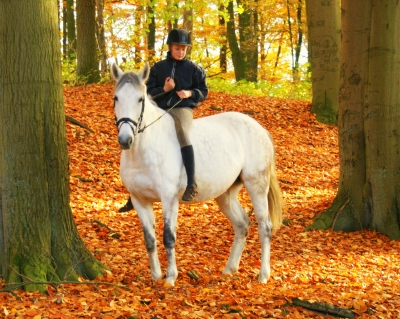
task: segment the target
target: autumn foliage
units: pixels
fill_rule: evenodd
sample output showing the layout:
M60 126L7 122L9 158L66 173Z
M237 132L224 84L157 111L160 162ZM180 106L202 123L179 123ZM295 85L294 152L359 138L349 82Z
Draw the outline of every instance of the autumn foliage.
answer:
M276 146L278 174L285 203L284 224L274 237L271 248L271 279L264 285L256 282L260 251L256 222L248 196L244 190L240 194L240 201L252 220L247 243L238 274L231 276L221 276L233 238L233 232L228 221L219 211L215 202L211 201L196 205L181 205L179 216L176 253L179 275L174 288L165 288L162 281L152 282L140 223L135 212L117 213L118 208L125 204L127 196L119 176L119 150L112 106L112 85L94 85L65 89L65 113L94 129L93 133L67 122L67 128L70 165L71 206L77 227L89 250L110 269L94 283L48 285L48 295L18 291L0 294L0 318L251 318L328 318L322 315L293 305L292 299L297 298L313 302L324 302L349 309L363 318L395 318L400 316L400 244L372 231L349 233L326 231L304 231L304 227L312 223L311 219L330 205L338 188L338 163L337 128L319 124L309 112L310 102L212 93L195 113L196 117L233 110L245 113L253 117L272 133ZM162 243L163 222L160 205L155 204L160 262L165 270L166 258Z

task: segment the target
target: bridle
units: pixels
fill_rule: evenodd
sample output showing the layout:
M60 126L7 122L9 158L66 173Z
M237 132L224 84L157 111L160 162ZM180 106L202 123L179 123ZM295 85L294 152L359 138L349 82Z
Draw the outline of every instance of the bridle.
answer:
M160 116L155 120L148 125L144 125L141 129L141 125L143 121L143 117L145 105L145 96L143 95L141 99L142 109L141 107L141 112L137 121L135 121L129 118L125 117L121 118L117 120L116 115L115 118L115 124L117 128L118 132L119 132L122 125L126 123L127 125L128 123L131 128L134 136L135 136L140 133L144 132L145 129L153 124L159 120L166 114L170 112L175 106L179 104L182 100L180 100L176 103L163 114ZM118 100L118 96L114 96L114 110L115 108L115 102L119 101Z
M145 104L145 100L144 95L141 99L142 105L141 112L137 121L137 122L129 118L125 117L121 118L118 121L115 115L115 124L117 128L118 132L119 132L122 125L126 123L127 125L128 123L131 128L134 136L138 134L143 132L147 126L146 125L142 128L140 128L141 124L142 124L144 111ZM118 96L114 96L114 110L115 108L115 102L119 101L118 100ZM135 128L133 126L134 124Z

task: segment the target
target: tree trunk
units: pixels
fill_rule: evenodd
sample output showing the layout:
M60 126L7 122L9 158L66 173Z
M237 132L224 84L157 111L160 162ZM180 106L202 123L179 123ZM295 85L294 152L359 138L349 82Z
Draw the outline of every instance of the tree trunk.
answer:
M104 6L104 0L96 0L97 16L97 34L98 44L100 55L100 69L103 76L107 73L108 73L107 60L106 39L105 40L104 20L103 16Z
M183 28L189 32L189 33L193 33L193 0L185 0L185 5L183 9Z
M294 81L299 81L299 64L301 49L303 41L303 30L302 11L303 7L302 0L298 0L297 15L297 25L298 29L297 36L297 40L295 49L294 70Z
M219 17L219 32L221 40L220 55L220 67L221 73L226 73L227 71L227 54L226 25L224 15L220 14ZM220 4L219 11L222 12L225 10L225 6Z
M76 58L76 36L75 19L75 15L74 0L68 0L66 1L67 23L67 31L68 47L67 54L69 59L71 60L75 60Z
M154 14L154 5L150 4L147 7L147 15L149 20L148 23L148 32L147 39L148 59L148 60L152 61L155 56L155 52L156 32L156 26Z
M229 15L229 21L227 21L227 35L230 51L231 49L232 61L234 68L236 82L245 79L245 65L241 50L240 50L236 35L235 21L234 10L234 5L233 1L230 1L227 8Z
M95 13L96 11L95 0L76 0L77 28L77 75L80 81L87 83L96 83L100 81L99 66L99 61L97 52L96 33L96 24Z
M287 18L289 34L290 43L291 55L291 62L292 74L294 80L294 70L295 66L294 61L294 50L293 37L293 33L291 19L290 5L289 0L286 0L287 14Z
M238 17L239 35L239 43L236 34L235 20L234 7L234 2L230 1L227 8L229 16L229 20L227 23L227 36L229 45L232 55L232 61L234 68L236 81L244 80L253 82L257 82L258 70L258 25L257 0L253 0L249 2L242 3L238 0L236 5L243 7L243 12L239 13Z
M258 27L257 0L254 0L242 3L238 0L237 3L243 5L244 10L243 13L239 14L239 26L240 46L245 66L245 80L252 82L257 82L258 70Z
M316 113L318 121L328 124L337 125L338 115L340 75L340 58L341 34L340 0L321 1L317 0L306 0L306 9L308 28L308 33L309 43L308 48L311 65L312 79L312 91L313 95L311 112Z
M400 151L400 136L397 132L400 125L400 40L398 36L400 29L400 6L393 1L363 0L348 0L342 2L342 23L343 24L341 82L339 116L340 177L338 193L331 207L326 211L317 217L311 228L332 228L336 230L352 231L367 228L374 229L394 239L400 239L400 177L398 173L400 169L398 158Z
M67 56L68 49L67 32L68 32L67 25L67 19L68 15L67 13L66 2L63 1L62 5L62 57L64 60ZM60 12L59 15L60 17Z
M136 9L133 14L135 23L134 31L135 29L135 35L132 39L134 47L134 56L135 68L140 68L140 65L143 60L142 53L143 51L141 42L142 40L142 33L141 29L143 29L142 22L143 7L141 6L137 6Z
M27 280L42 281L76 280L79 275L92 279L101 273L102 266L86 249L76 229L69 205L68 153L67 152L60 58L60 47L56 4L54 0L0 1L0 104L0 152L1 210L0 247L1 251L0 272L8 284ZM30 284L25 287L29 290L46 290L43 285Z

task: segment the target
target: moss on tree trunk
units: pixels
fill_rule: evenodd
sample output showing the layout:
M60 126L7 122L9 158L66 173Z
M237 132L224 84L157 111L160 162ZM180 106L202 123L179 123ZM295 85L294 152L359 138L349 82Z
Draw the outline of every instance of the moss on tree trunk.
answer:
M398 36L400 29L400 6L392 2L366 1L343 1L342 6L342 61L339 115L339 139L340 169L339 188L337 196L329 209L321 214L309 228L332 228L336 230L352 231L364 228L374 229L393 239L400 239L400 163L398 159L400 152L400 94L400 40Z
M60 47L58 29L57 3L51 0L21 0L16 2L6 1L0 2L0 96L0 179L2 225L0 232L2 256L0 260L1 274L8 283L77 280L78 276L92 279L101 274L104 267L85 247L74 223L69 203L69 188L68 159L60 61ZM32 283L25 287L29 290L38 290L45 291L45 285Z

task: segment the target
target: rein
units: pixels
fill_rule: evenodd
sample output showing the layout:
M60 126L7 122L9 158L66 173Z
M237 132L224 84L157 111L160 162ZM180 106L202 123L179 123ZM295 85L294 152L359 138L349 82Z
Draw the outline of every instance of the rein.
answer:
M163 114L160 116L155 120L148 125L144 125L144 127L140 128L141 124L142 124L145 105L145 97L142 97L142 107L140 115L137 122L129 118L124 117L118 120L115 116L115 122L118 132L119 130L121 125L127 123L125 124L129 124L131 128L134 135L135 136L140 133L144 132L144 130L159 120L166 114L170 112L175 106L179 104L182 100L180 100L176 103ZM118 101L117 97L114 97L114 109L115 107L115 102ZM135 127L135 129L133 128L132 123Z

